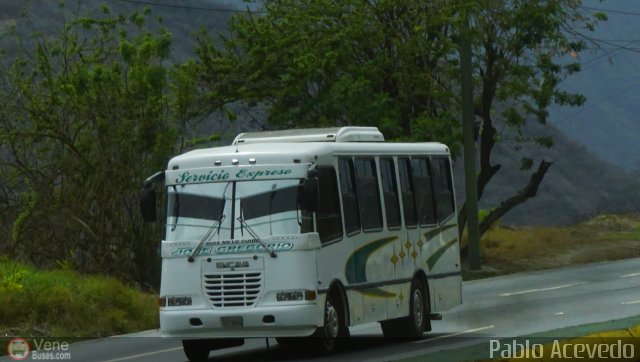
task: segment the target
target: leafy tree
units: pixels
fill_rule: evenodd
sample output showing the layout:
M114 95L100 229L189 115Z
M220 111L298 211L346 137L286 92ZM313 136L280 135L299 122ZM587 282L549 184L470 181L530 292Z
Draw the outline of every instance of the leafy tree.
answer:
M457 1L449 0L389 0L367 1L343 0L275 0L265 2L263 12L235 15L230 24L231 34L218 39L206 34L200 35L198 51L201 81L208 86L210 99L246 102L251 105L268 106L268 125L277 128L337 125L376 125L388 138L445 142L456 155L460 146L458 41L461 35L462 20L468 15L473 29L469 35L474 51L474 105L480 149L479 196L502 165L492 164L491 155L497 142L509 136L550 148L553 139L546 137L527 137L523 132L524 124L532 119L545 124L549 105L579 106L585 101L583 96L562 91L558 86L562 77L580 69L573 56L585 48L586 42L571 36L585 28L593 29L596 19L581 12L580 0L552 0L543 2L522 0ZM521 190L492 209L480 226L481 234L512 208L534 196L551 163L543 159ZM522 170L532 169L535 161L525 157L522 161ZM463 205L459 222L461 233L466 221Z
M153 33L147 30L148 9L125 16L112 14L104 5L97 14L77 15L62 25L58 33L33 35L34 49L27 48L7 67L0 70L0 100L3 105L0 115L0 153L7 161L2 166L6 181L0 200L14 210L11 237L6 242L13 255L29 259L37 265L61 263L90 272L106 272L128 279L152 283L157 280L158 260L157 251L159 228L144 225L138 211L138 191L142 180L153 172L164 168L168 159L184 141L184 131L195 107L194 88L183 81L193 72L193 62L172 67L168 62L171 51L171 34L161 26Z

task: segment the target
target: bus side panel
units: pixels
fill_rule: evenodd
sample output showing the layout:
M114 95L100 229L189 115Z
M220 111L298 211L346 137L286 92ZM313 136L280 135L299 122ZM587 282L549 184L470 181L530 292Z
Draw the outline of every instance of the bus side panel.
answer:
M387 319L387 301L388 297L384 296L375 295L368 292L363 292L363 300L365 320L369 322L385 320Z
M346 288L347 284L345 274L347 272L345 269L346 261L352 250L352 244L350 240L346 239L341 240L324 246L317 251L317 261L316 265L318 278L317 283L318 290L323 294L327 294L333 282L341 282ZM355 308L360 307L361 297L359 303L354 303L350 293L347 293L347 303L350 308ZM357 311L350 310L351 320ZM320 306L324 311L324 302Z
M359 281L369 283L385 283L392 279L394 275L394 271L390 260L392 243L397 242L397 236L383 232L360 233L354 239L354 250L365 264L363 269L364 275L361 276ZM373 322L387 319L387 300L395 298L394 293L389 291L393 286L381 285L383 286L372 286L361 290L363 303L364 320L367 322Z
M385 280L395 280L394 284L386 289L394 296L387 299L387 307L388 319L400 318L409 315L409 298L411 290L411 280L416 272L421 266L421 257L426 254L426 250L423 250L425 244L424 240L421 236L419 227L407 228L404 225L401 229L394 232L397 237L391 244L387 246L384 255L386 262L386 270ZM405 280L402 282L397 282L400 280Z
M353 290L348 290L346 294L349 302L350 324L351 326L363 323L364 322L363 301L363 296L361 292Z
M432 300L435 299L435 304L432 304L432 312L439 312L446 311L460 304L461 302L461 276L450 276L452 277L443 278L430 281L430 286L432 287L435 294Z
M399 284L387 289L396 294L396 298L391 298L387 299L387 311L388 319L400 318L408 315L410 299L409 297L410 293L411 284L407 282L408 283Z
M430 270L429 274L429 283L433 294L431 295L432 305L432 312L445 311L461 304L461 291L460 258L458 234L458 230L456 222L456 214L452 218L440 227L440 232L434 243L430 248L430 256L427 260L427 266Z

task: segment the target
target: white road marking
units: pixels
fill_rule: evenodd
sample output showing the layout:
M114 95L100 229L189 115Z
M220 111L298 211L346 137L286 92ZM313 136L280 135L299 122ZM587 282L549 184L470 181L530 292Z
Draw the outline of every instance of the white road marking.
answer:
M558 313L554 313L554 315L558 316L566 314L563 312L556 312Z
M635 300L637 301L632 301L624 302L620 303L623 305L627 305L636 304L640 303L640 300Z
M411 343L424 343L433 341L446 338L454 337L460 335L477 332L484 330L491 329L495 327L495 325L488 325L490 326L486 326L467 330L459 332L446 335L439 336L431 338L419 340Z
M631 277L640 276L640 273L631 273L633 274L628 274L620 276L618 277L620 278L624 278Z
M124 357L120 358L103 361L101 362L112 362L128 360L141 357L157 354L180 350L182 349L182 346L178 347L176 347L162 350L134 355Z
M552 287L527 290L500 294L500 296L508 296L517 295L536 292L546 291L559 289L571 287L578 285L586 284L586 282L576 282L578 283L574 283L556 286Z

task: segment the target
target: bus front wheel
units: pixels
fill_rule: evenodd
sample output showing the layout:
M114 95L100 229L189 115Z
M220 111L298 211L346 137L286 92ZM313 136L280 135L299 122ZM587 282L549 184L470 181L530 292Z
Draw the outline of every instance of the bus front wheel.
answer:
M345 319L343 311L341 299L338 297L336 292L328 294L325 304L323 322L323 326L318 329L315 334L314 339L316 343L320 348L320 352L325 353L330 353L334 351L339 337L348 337L349 333L345 323Z
M322 354L329 354L333 352L339 339L349 337L349 331L345 321L344 308L343 300L339 296L340 292L333 291L328 294L325 303L323 321L323 325L317 329L311 336L305 337L276 337L277 343L284 347L295 347L309 351L318 352Z

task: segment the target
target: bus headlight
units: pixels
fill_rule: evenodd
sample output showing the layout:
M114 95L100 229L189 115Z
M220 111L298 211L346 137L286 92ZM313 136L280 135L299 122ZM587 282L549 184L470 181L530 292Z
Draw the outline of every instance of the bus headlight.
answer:
M158 303L160 307L165 307L188 306L192 305L192 299L191 297L183 296L173 296L171 297L162 297L158 298Z
M316 292L313 290L291 290L289 291L281 291L276 294L276 298L278 302L285 301L291 301L312 300L316 300Z

